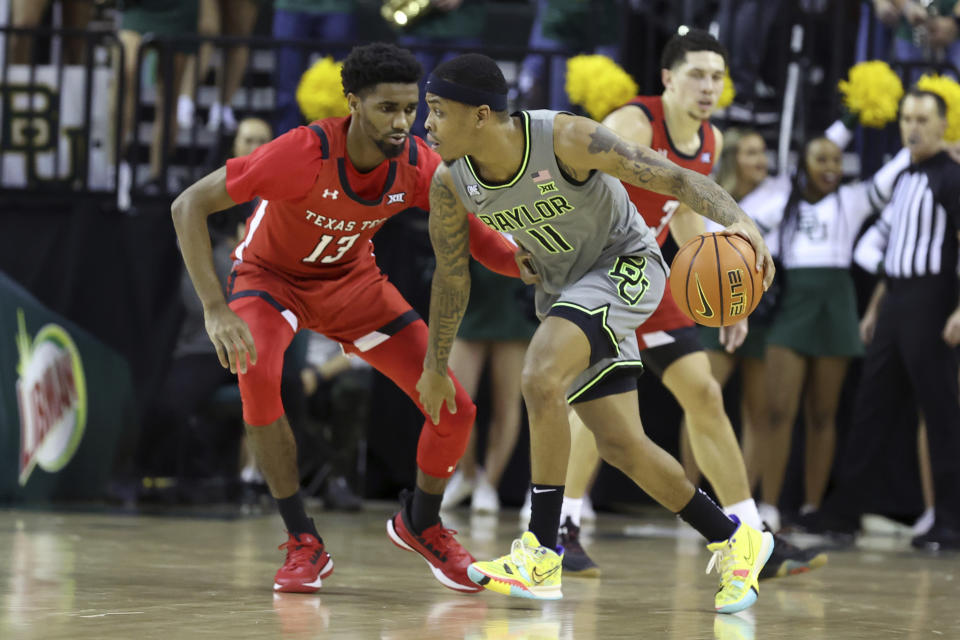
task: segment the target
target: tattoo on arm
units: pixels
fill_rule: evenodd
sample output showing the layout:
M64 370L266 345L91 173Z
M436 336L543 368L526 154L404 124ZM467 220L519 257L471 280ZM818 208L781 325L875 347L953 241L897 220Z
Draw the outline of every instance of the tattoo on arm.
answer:
M469 225L466 212L451 189L442 179L439 170L431 182L429 227L431 240L436 258L436 269L432 280L428 347L424 367L445 375L450 351L469 299L470 282L469 267Z
M633 185L663 194L672 195L695 211L725 226L729 226L744 216L731 196L717 184L702 174L682 168L650 150L624 140L605 127L598 125L590 135L591 141L587 149L590 154L609 154L613 158L605 163L607 172Z

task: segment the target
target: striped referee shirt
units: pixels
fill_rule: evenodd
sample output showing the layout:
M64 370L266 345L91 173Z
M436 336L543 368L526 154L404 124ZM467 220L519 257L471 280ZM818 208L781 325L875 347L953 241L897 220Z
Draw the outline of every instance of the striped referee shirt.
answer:
M891 198L878 219L863 236L857 246L854 258L861 267L873 273L880 272L891 278L909 278L945 274L958 275L958 233L960 229L960 165L953 161L946 152L941 152L919 163L912 164L901 172L896 180Z

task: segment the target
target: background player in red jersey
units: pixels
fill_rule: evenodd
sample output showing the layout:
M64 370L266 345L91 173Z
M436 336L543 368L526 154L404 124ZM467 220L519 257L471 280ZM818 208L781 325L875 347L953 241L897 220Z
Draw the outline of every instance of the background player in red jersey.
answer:
M350 109L349 117L324 119L291 131L244 157L236 158L188 188L173 204L173 218L186 266L204 308L205 325L223 366L238 374L248 439L287 528L286 561L274 577L276 591L315 592L334 565L300 499L295 440L281 404L280 387L283 354L298 329L314 330L339 342L346 352L361 357L392 380L417 402L415 386L422 370L428 334L426 325L376 266L371 238L387 219L401 212L428 209L430 179L440 159L421 139L409 135L418 104L419 64L410 52L391 45L373 44L355 48L343 63L342 81ZM402 509L387 522L388 535L397 546L423 555L438 581L452 589L471 592L480 590L465 576L472 557L440 523L439 509L444 487L468 441L476 409L465 391L457 383L457 414L444 411L436 424L426 420L419 439L417 487L401 496ZM225 297L213 270L206 216L254 198L261 198L246 235L233 254L236 260ZM518 275L512 245L477 221L471 225L474 255L488 267L506 275Z
M748 484L745 466L733 428L724 410L721 386L711 375L710 364L692 320L681 312L667 287L657 311L636 330L644 364L657 375L682 407L695 459L711 483L725 511L759 530L764 529ZM692 29L674 35L666 44L661 57L662 78L665 89L661 96L640 96L608 115L602 123L632 142L649 146L680 166L708 175L722 149L722 134L708 121L723 89L727 53L723 45L705 31ZM564 570L569 574L597 575L600 571L579 544L579 505L600 459L591 433L571 411L573 437L565 493L566 506L561 523L561 544L565 545ZM703 218L676 199L624 183L632 201L662 246L669 231L679 246L704 231ZM778 539L772 555L761 574L761 578L808 570L825 562L825 556L801 550ZM747 333L745 321L721 330L721 340L728 349L739 347Z

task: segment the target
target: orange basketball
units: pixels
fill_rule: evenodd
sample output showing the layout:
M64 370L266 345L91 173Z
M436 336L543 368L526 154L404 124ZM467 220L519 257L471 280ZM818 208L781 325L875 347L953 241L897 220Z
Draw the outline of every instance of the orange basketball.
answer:
M749 242L739 236L714 233L706 233L693 238L680 248L671 264L670 285L672 294L679 308L696 323L712 327L729 326L748 316L756 307L763 293L762 273L755 270L756 254Z

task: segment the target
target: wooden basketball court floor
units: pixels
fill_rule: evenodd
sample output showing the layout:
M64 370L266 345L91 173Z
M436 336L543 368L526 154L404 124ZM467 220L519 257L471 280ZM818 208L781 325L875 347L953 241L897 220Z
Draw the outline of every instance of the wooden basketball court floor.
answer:
M288 638L472 639L479 640L637 638L748 640L800 638L810 640L901 638L912 639L960 638L960 555L927 555L910 550L907 537L865 536L854 549L831 552L829 566L811 573L762 583L759 602L745 615L716 615L711 609L717 574L703 575L709 557L694 533L661 512L640 518L602 515L588 547L605 572L599 580L564 578L564 600L549 603L509 598L488 592L466 596L446 589L433 579L422 559L389 543L383 527L394 505L369 502L364 513L345 515L313 511L337 567L318 595L273 594L271 577L282 561L282 524L276 514L220 519L29 511L0 511L0 640L119 638L141 640ZM516 511L507 510L498 517L477 518L463 510L446 517L447 525L459 529L461 541L480 559L506 553L517 532Z

